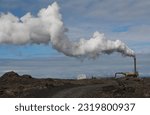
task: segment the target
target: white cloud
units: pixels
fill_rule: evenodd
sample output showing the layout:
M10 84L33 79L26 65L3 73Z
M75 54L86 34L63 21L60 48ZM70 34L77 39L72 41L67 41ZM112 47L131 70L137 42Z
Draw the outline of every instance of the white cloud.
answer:
M101 32L104 32L107 37L114 39L120 39L126 43L132 48L137 51L141 52L142 51L149 52L146 50L150 48L147 44L150 43L150 39L149 35L150 31L150 0L82 0L81 5L79 0L75 0L77 1L70 1L65 4L67 5L62 5L63 7L62 11L66 11L65 13L71 12L69 14L71 18L66 20L74 22L75 22L75 24L70 26L72 28L72 34L74 31L76 35L80 30L81 32L82 33L79 32L80 36L85 36L94 31L97 30ZM118 29L123 28L123 31L117 32L113 30L115 29L120 30ZM69 8L68 12L65 9ZM65 22L68 23L67 21Z
M123 32L119 32L113 33L114 35L124 39L127 40L141 41L145 42L144 41L150 42L150 35L149 37L150 29L150 25L137 25L139 26L134 26L129 28L128 31Z
M150 23L150 0L64 0L66 1L57 0L61 7L61 12L65 22L65 25L70 28L71 31L69 35L74 37L75 38L85 37L89 36L92 32L96 31L104 32L108 37L120 39L124 41L128 44L136 44L138 48L138 42L142 43L148 41L149 43ZM2 1L0 1L1 2L0 6L9 8L9 6L13 8L19 7L20 4L24 9L28 10L30 9L34 10L35 8L39 8L43 5L45 5L53 1L48 2L48 0L37 0L34 5L29 3L31 2L27 2L24 0L21 1L17 0L12 0L11 2L16 3L14 4L6 4L9 2L8 0ZM127 31L123 32L112 32L113 28L118 28L117 26L121 27L125 26L129 26L129 27ZM145 46L140 46L144 49Z
M149 37L150 30L150 26L148 25L141 25L137 26L134 26L129 28L127 31L123 32L109 32L108 35L110 38L115 39L120 39L126 43L130 46L130 48L135 50L135 52L140 53L150 53L149 48L150 50L150 35Z
M117 21L121 22L128 21L137 21L146 20L150 19L150 1L148 0L87 0L81 0L83 1L75 0L77 1L73 1L67 2L66 8L67 7L69 7L73 12L77 12L80 14L82 14L82 17L95 18L110 21Z

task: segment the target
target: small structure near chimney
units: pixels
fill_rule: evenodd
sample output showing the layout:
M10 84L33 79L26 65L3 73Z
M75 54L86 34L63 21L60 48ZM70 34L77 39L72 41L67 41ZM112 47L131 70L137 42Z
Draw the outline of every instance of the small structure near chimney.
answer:
M139 73L137 72L136 65L136 57L133 57L134 61L134 72L119 72L115 73L115 77L117 77L118 74L124 75L126 77L138 77Z

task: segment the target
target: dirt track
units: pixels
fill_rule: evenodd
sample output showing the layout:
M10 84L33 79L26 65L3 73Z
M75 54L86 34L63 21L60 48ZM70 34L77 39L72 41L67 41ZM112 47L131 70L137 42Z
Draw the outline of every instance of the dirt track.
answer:
M60 97L65 98L69 96L70 98L74 98L77 97L75 98L84 97L95 97L92 95L96 95L94 93L100 90L102 87L102 86L98 84L96 85L90 85L77 87L66 89L63 90L59 92L52 96L53 97L58 98L62 98Z

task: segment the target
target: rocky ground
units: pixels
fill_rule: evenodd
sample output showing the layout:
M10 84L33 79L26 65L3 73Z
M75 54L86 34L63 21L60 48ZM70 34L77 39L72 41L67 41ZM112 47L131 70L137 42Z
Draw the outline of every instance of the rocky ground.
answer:
M21 76L14 72L9 72L4 74L4 75L0 77L0 97L3 98L17 97L18 98L52 98L50 97L57 98L55 97L61 98L65 97L66 98L97 98L101 97L106 98L113 98L111 97L118 98L122 98L127 97L131 98L146 97L150 97L150 78L116 78L109 78L93 79L77 80L50 79L52 78L44 79L40 79L32 78L32 76L28 75L23 75Z

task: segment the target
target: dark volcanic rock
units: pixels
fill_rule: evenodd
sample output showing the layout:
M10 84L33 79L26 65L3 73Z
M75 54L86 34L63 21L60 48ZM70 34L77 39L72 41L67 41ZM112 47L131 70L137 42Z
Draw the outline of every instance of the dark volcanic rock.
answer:
M23 75L21 76L16 73L12 71L6 73L0 77L0 97L28 97L41 97L39 98L48 97L76 97L91 98L104 97L102 98L113 97L119 98L128 97L150 97L150 78L142 78L144 79L138 78L117 78L119 79L111 78L91 79L78 80L74 80L50 79L52 78L44 79L36 79L29 75Z
M31 79L33 77L30 75L25 75L27 74L23 75L22 76L22 77Z
M23 83L27 82L30 83L30 79L32 79L32 76L28 75L23 75L21 76L13 71L11 71L6 73L0 77L0 80L4 82L2 83L8 83L8 85L11 84L18 83L18 82L22 83L23 81Z
M13 71L9 71L11 72L8 72L1 76L2 79L16 79L21 76L18 75L18 74Z

